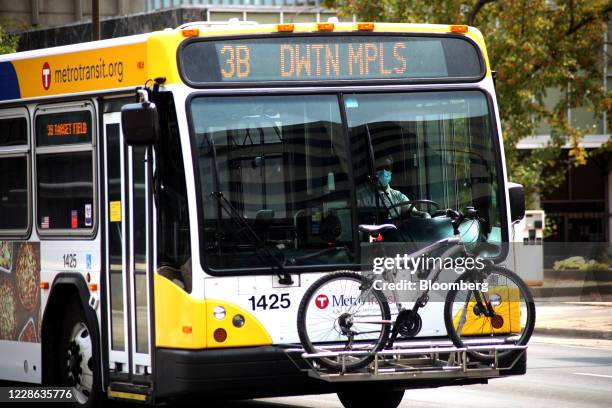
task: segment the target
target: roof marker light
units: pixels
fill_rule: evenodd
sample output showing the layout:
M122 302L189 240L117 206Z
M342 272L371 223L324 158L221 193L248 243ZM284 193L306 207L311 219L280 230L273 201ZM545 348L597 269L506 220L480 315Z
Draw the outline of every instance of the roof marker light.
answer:
M375 24L373 23L358 23L357 25L357 29L360 31L373 31L375 26Z
M318 23L317 25L318 31L333 31L334 29L334 23L328 22L326 23Z
M199 34L199 30L198 28L194 28L192 29L185 29L181 30L183 37L191 37L198 36Z
M469 27L466 25L450 25L450 31L456 33L467 33Z
M293 32L295 28L294 24L290 23L286 24L277 24L277 31L280 32Z

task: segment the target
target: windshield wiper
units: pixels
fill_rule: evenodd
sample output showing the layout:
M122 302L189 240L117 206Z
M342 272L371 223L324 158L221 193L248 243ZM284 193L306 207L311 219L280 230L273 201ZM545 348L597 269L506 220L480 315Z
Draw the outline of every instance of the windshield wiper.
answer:
M270 250L268 246L253 229L248 222L224 196L221 192L215 191L210 195L218 200L219 205L241 229L237 231L239 232L243 230L247 232L245 235L255 246L255 250L253 251L261 260L265 262L259 251L261 249L272 263L268 263L270 267L277 269L277 274L280 284L289 285L294 284L291 276L284 268L283 262L280 261Z
M282 262L272 253L267 245L252 228L248 222L229 201L224 196L220 191L220 182L215 144L210 135L208 135L207 140L212 151L213 163L213 176L215 180L215 191L210 194L218 201L217 227L219 235L221 230L220 221L221 221L222 211L225 211L228 215L240 228L238 232L244 230L249 241L255 245L254 253L261 260L265 262L259 251L263 251L272 262L267 262L272 269L277 269L277 275L279 279L279 283L285 285L292 285L293 281L290 274L285 270Z

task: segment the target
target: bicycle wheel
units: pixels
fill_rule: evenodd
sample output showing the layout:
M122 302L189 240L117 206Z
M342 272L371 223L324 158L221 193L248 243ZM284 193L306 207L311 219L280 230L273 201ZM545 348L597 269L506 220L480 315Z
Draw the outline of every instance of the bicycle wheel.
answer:
M391 320L389 305L383 293L372 288L371 284L359 274L347 271L328 274L315 281L306 292L299 305L297 322L299 337L304 348L309 353L332 351L355 351L355 354L345 353L343 357L339 356L321 358L317 359L319 365L338 372L344 368L348 371L364 367L374 359L374 353L384 347L388 339Z
M447 332L456 347L468 347L468 355L481 362L490 363L494 361L494 356L489 350L470 350L469 346L498 344L525 345L532 335L535 323L535 307L532 296L528 288L521 278L513 272L504 268L490 264L482 271L469 271L459 276L455 283L476 284L486 284L486 291L482 286L475 289L465 288L452 288L447 295L444 311L444 316ZM498 350L498 362L503 363L510 362L522 351L512 350ZM495 314L486 313L489 304Z

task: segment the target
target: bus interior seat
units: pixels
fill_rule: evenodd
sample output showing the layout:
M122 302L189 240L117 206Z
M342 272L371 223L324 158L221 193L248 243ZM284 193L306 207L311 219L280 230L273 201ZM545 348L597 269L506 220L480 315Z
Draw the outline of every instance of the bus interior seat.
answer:
M162 276L168 279L174 283L182 289L185 289L185 285L179 269L172 265L164 263L164 264L158 266L157 273Z
M192 275L191 256L185 263L179 266L166 262L165 262L158 266L157 273L172 281L175 284L190 294L192 287Z
M252 226L254 230L262 239L266 239L268 235L271 226L274 220L275 213L274 210L268 209L261 209L256 212L256 216Z
M342 234L342 223L340 218L332 212L325 215L318 222L318 216L314 217L311 209L307 209L298 211L295 216L294 227L296 231L296 235L299 248L308 248L319 247L323 244L335 243Z
M325 216L322 220L320 226L319 237L324 241L328 243L332 243L336 241L338 237L340 237L342 233L342 226L340 220L336 214L330 213Z

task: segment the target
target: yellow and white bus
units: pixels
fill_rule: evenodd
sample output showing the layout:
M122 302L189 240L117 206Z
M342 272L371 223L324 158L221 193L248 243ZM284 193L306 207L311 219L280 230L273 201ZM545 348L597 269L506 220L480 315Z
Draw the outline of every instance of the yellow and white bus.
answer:
M360 239L357 224L385 219L402 226L402 243L417 246L453 232L435 215L436 209L475 207L482 218L489 258L506 263L509 231L521 208L510 204L493 77L481 32L468 26L375 23L249 24L230 22L226 24L194 23L173 30L0 56L0 380L73 387L79 404L94 405L104 397L157 403L184 397L244 398L338 392L347 408L357 407L366 395L375 395L379 407L396 407L405 388L480 383L491 378L525 372L525 355L512 367L471 371L465 363L456 370L434 365L405 377L320 376L302 358L296 323L297 308L307 287L323 274L338 270L361 270L367 243ZM405 215L384 213L362 196L374 167L390 172L386 191L400 198L432 201ZM441 302L431 304L415 344L442 347L446 337Z

